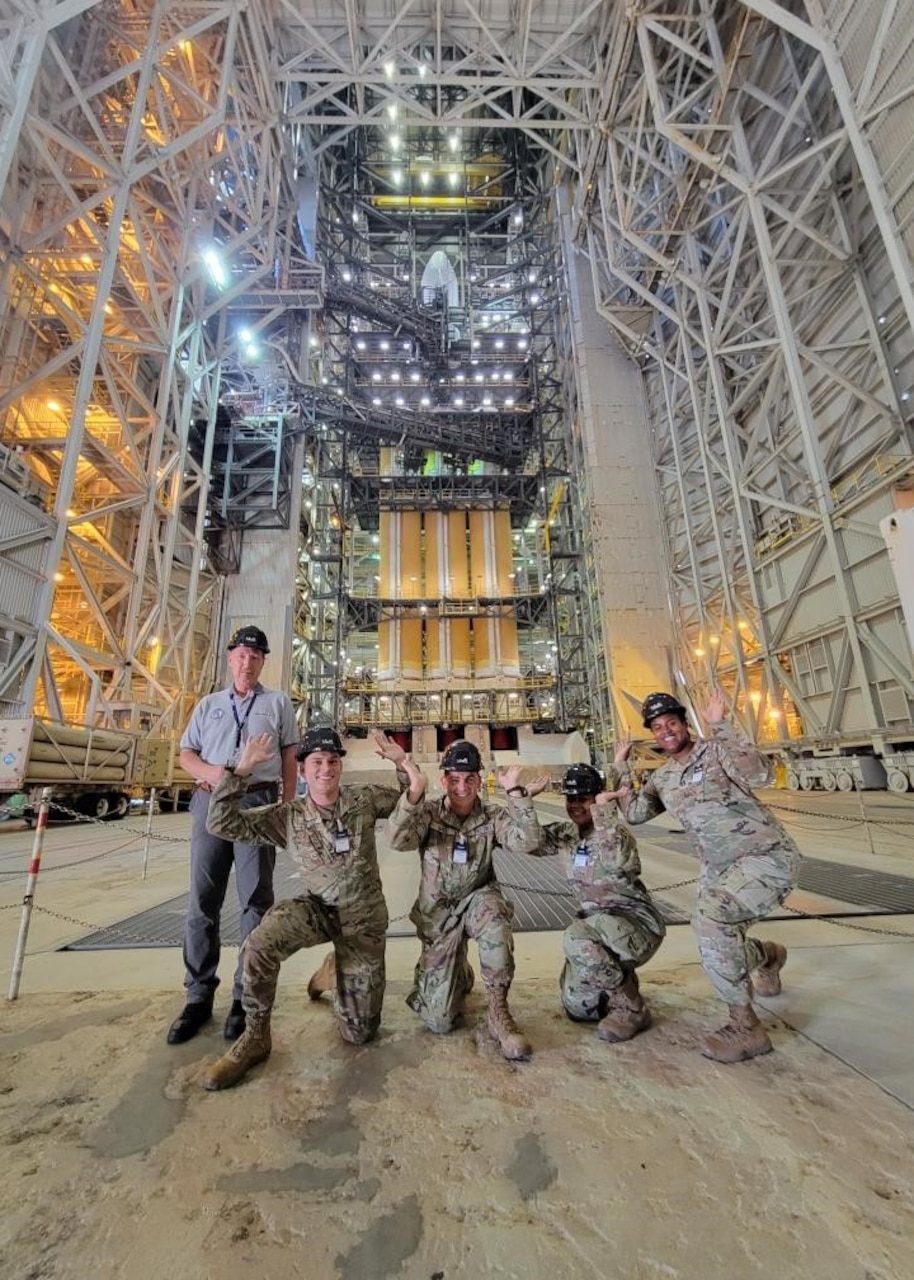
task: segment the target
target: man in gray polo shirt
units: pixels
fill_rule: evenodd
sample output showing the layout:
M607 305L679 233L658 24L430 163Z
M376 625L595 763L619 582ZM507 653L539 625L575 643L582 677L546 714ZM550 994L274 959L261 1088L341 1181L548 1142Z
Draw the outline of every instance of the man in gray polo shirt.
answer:
M233 862L241 913L241 940L245 939L273 904L274 846L235 842L210 834L206 827L211 791L222 775L223 767L236 761L246 740L268 733L275 753L252 774L252 786L243 797L244 808L295 798L298 730L289 696L265 688L258 682L269 647L265 633L255 626L244 626L235 632L228 646L228 664L234 677L229 687L204 697L195 709L180 744L180 764L198 783L190 805L192 815L190 900L186 919L184 949L186 1005L167 1033L168 1044L182 1043L193 1037L212 1016L220 948L219 921ZM225 1039L236 1040L246 1028L242 1003L242 965L240 957L234 979L233 1001L225 1026Z

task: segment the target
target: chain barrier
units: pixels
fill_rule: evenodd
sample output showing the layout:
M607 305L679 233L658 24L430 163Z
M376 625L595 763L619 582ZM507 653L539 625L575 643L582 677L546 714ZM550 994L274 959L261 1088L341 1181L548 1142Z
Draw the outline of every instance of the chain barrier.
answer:
M52 805L52 812L61 813L83 825L91 825L109 828L110 822L102 818L97 818L83 814L55 801ZM190 836L165 836L132 827L128 825L119 825L119 830L133 833L137 836L168 843L190 843ZM161 815L161 808L157 811Z
M787 813L816 818L830 823L835 821L857 825L869 825L895 827L914 826L914 820L900 819L902 820L882 819L868 816L864 813L864 817L839 814L825 814L820 812L807 810L771 801L765 801L765 807Z

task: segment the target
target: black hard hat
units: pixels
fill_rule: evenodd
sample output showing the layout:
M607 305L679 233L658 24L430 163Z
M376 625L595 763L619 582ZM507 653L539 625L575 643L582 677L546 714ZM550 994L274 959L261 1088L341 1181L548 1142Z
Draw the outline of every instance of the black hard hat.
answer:
M266 634L258 627L249 625L237 629L232 636L227 649L232 650L240 646L258 649L266 656L270 651Z
M641 711L644 728L650 728L652 721L659 716L666 714L677 714L684 720L687 714L686 709L673 695L661 692L651 694L644 700Z
M592 766L586 763L573 763L567 770L562 781L562 787L564 795L569 798L595 796L604 790L604 783L600 773Z
M482 763L480 753L474 744L465 740L456 740L445 751L441 766L442 772L452 772L477 773L481 771Z
M328 726L309 729L297 748L296 757L299 762L303 761L310 753L321 751L335 754L341 757L346 755L340 736L335 730Z

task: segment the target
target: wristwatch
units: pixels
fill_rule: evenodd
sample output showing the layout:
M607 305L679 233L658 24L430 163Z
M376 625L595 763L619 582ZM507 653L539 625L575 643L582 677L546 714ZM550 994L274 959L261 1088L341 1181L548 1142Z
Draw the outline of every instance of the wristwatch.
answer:
M527 798L529 795L527 788L523 786L518 785L509 789L506 793L509 796L517 796L521 798Z

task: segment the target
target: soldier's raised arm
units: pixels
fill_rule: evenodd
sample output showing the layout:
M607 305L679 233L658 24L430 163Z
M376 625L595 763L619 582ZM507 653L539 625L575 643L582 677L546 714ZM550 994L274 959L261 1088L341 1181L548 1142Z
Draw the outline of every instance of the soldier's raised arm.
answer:
M722 690L716 690L703 713L704 719L718 748L722 767L731 780L748 789L769 785L772 779L772 768L770 760L759 752L739 727L726 719L725 699Z
M270 734L253 735L246 743L236 764L225 768L211 795L207 817L207 828L212 834L231 840L253 845L270 844L287 847L287 804L274 804L245 809L241 809L238 802L247 789L248 778L258 764L265 763L275 752Z

